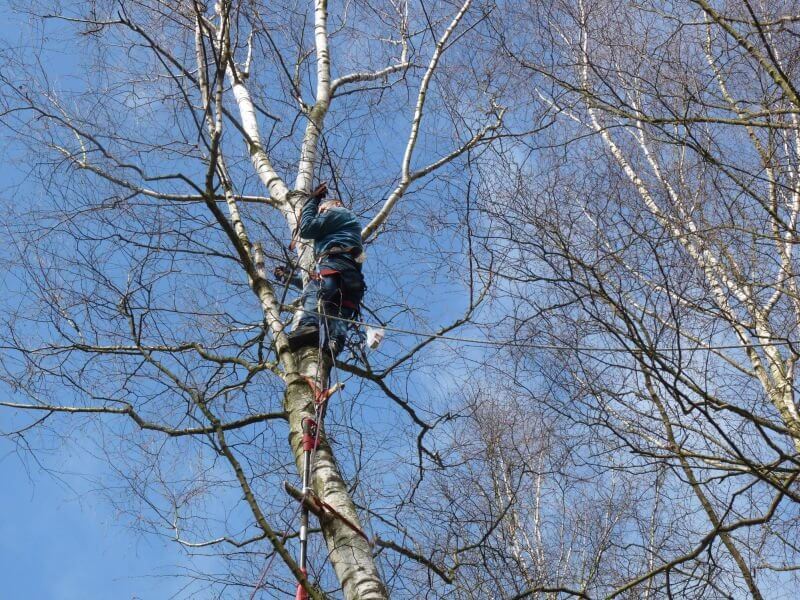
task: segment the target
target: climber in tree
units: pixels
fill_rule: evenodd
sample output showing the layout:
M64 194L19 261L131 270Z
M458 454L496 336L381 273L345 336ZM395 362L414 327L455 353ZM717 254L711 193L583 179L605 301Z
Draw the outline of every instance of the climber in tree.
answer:
M301 296L303 312L297 327L289 336L290 348L294 351L304 346L318 345L321 340L334 357L340 352L344 345L348 323L335 318L329 319L318 318L318 312L328 316L352 319L358 315L360 303L366 288L361 270L363 251L360 225L354 213L345 207L339 199L331 198L321 201L327 193L327 186L324 182L310 194L302 210L298 231L299 237L314 241L314 254L316 269L310 276Z

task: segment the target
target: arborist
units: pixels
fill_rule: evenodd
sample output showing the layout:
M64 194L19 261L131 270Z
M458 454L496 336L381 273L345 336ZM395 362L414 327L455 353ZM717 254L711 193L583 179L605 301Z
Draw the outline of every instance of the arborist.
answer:
M310 194L303 207L297 233L301 238L313 240L315 267L302 291L301 299L303 311L296 328L288 337L291 351L295 351L304 346L326 346L334 358L343 348L349 323L340 319L354 319L359 313L359 309L366 287L362 273L364 255L360 224L354 213L337 198L322 199L327 195L327 184L323 183ZM280 266L275 272L279 279L285 280L288 275ZM320 318L318 314L336 318Z

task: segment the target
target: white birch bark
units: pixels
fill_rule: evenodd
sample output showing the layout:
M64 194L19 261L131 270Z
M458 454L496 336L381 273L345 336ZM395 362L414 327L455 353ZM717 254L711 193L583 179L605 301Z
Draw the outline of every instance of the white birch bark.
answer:
M301 374L321 383L328 381L330 364L322 360L317 348L305 348L296 356L288 350L276 297L268 283L257 275L251 278L251 284L260 301L265 318L273 334L287 385L283 404L289 420L289 442L300 475L303 467L302 424L305 419L314 418L315 408L313 391ZM388 600L388 594L375 565L370 545L359 533L338 518L323 519L320 524L328 549L328 558L335 571L347 600ZM275 200L279 201L290 231L296 231L300 204L307 197L302 193L291 193L276 172L262 144L255 110L248 89L230 60L225 71L235 97L254 169ZM317 57L317 99L310 112L301 151L295 189L307 193L311 188L318 143L330 101L330 60L328 42L326 0L315 0L315 38ZM318 498L331 506L351 523L361 528L357 512L330 448L324 439L315 454L311 486ZM299 244L297 251L301 266L308 272L313 267L313 259L308 244ZM230 217L239 232L244 230L235 205L229 201Z

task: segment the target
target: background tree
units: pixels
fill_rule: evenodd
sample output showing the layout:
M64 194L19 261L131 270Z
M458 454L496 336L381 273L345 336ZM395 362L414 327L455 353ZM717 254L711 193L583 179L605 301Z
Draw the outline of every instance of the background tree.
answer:
M483 205L496 274L515 308L506 319L506 334L521 342L554 345L546 354L517 349L512 376L520 386L531 379L531 369L553 386L543 401L581 434L584 462L569 475L572 481L599 476L597 495L620 498L603 528L596 524L593 568L558 570L530 589L569 587L575 595L610 597L644 593L649 596L781 597L795 586L798 454L796 383L797 292L798 136L796 82L797 3L708 3L704 1L621 5L599 1L530 4L497 29L499 42L530 82L532 95L550 109L559 126L539 137L534 159L506 153L484 171L494 201Z

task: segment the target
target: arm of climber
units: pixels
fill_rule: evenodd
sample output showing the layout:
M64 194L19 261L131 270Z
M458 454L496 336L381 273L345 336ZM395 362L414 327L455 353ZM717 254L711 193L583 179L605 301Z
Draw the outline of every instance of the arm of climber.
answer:
M273 275L278 282L301 289L303 286L302 279L299 275L295 275L296 267L291 264L284 266L276 266L273 271Z
M302 210L299 228L299 233L302 238L316 240L326 236L331 231L331 220L332 216L329 211L322 214L318 214L318 208L321 201L321 197L309 197Z

